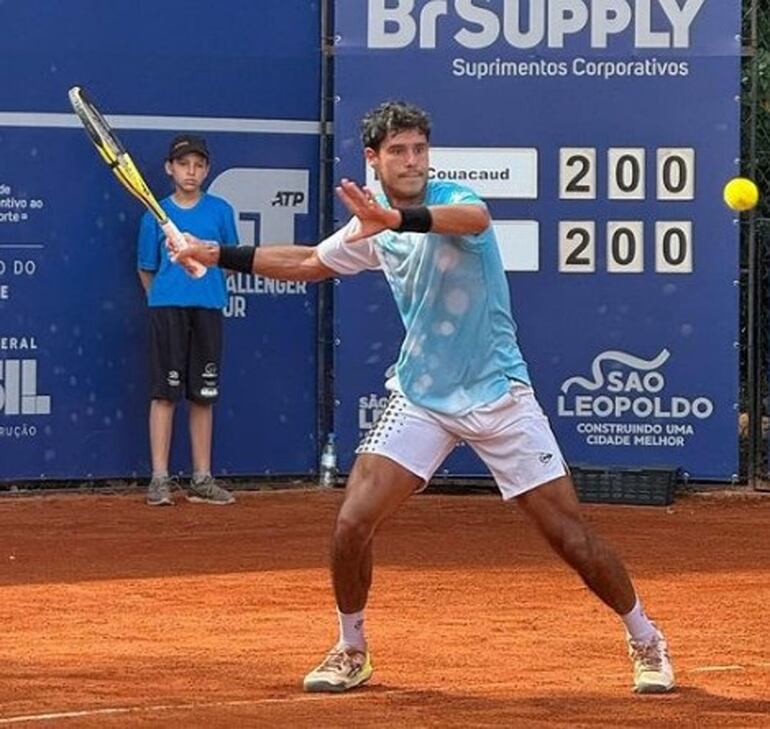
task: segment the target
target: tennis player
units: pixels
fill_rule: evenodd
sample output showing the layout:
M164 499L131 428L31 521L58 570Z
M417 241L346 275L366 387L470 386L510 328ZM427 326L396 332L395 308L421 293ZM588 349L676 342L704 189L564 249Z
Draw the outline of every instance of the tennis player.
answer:
M364 154L385 192L381 197L344 179L336 191L353 216L347 224L316 247L290 246L223 248L193 239L191 248L179 253L179 258L280 279L316 281L366 270L381 270L387 278L406 330L394 375L386 385L392 393L384 413L359 446L334 529L331 566L339 620L339 639L320 664L304 678L304 689L313 692L340 692L359 686L371 678L373 668L365 630L364 614L372 578L372 542L378 527L412 494L425 488L441 462L463 440L481 457L493 475L504 500L515 500L559 556L576 571L590 590L618 615L625 629L634 671L633 686L640 693L664 693L674 688L674 675L663 634L647 616L626 570L615 551L583 521L574 486L548 421L537 402L517 340L507 281L487 207L473 191L454 183L428 180L430 120L420 108L400 102L386 102L366 115L361 123Z

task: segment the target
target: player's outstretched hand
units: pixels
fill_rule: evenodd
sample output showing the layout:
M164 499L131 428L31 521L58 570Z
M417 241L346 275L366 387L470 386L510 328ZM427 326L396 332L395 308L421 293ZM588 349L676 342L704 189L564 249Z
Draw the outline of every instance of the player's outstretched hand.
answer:
M208 267L217 265L219 254L219 246L210 244L203 241L188 233L183 233L184 237L187 243L186 247L180 247L172 238L166 238L165 244L171 260L185 268L190 268L196 262Z
M398 227L401 221L400 211L386 208L379 204L374 195L367 187L361 187L356 183L347 179L343 178L336 190L337 195L347 208L351 214L358 218L360 224L358 230L346 239L348 243L353 243L375 235L387 229Z

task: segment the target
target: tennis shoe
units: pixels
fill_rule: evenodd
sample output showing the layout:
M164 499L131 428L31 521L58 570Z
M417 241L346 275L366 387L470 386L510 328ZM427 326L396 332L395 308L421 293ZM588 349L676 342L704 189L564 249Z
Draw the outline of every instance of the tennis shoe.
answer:
M356 687L368 681L373 672L369 650L361 651L352 647L338 644L329 652L319 666L305 676L303 686L305 692L321 692L340 693Z
M192 502L205 503L217 505L228 505L235 502L235 498L232 493L225 489L211 476L207 476L200 480L191 479L187 491L187 499Z
M673 668L668 652L667 641L660 631L656 631L656 635L649 641L635 641L629 635L627 639L629 654L634 666L634 691L641 694L654 693L665 693L671 691L675 686L675 680Z
M173 498L172 491L176 484L174 477L158 477L152 478L148 486L146 497L146 504L153 506L169 506L175 503Z

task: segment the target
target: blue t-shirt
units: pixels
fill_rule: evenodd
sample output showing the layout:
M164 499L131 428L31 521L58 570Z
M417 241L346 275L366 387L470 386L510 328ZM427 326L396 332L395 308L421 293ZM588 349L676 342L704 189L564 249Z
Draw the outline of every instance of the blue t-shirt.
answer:
M228 303L224 274L220 268L210 268L204 276L199 279L192 278L180 265L172 263L165 248L165 235L153 216L148 212L142 217L138 239L138 269L156 273L147 296L149 306L158 307L164 306L197 307L216 309L223 308ZM238 239L233 209L224 199L204 193L192 208L181 208L170 196L160 201L160 205L181 231L190 233L203 240L221 245L238 245Z
M514 379L529 384L529 374L516 340L516 327L511 313L509 289L495 234L491 226L476 235L455 235L383 232L364 241L346 244L345 238L359 226L356 218L319 245L318 254L323 264L344 275L367 269L381 269L387 278L406 330L396 367L396 386L411 402L440 413L458 416L502 397ZM428 181L424 205L485 204L472 190L452 182ZM380 198L381 204L388 206L387 199Z

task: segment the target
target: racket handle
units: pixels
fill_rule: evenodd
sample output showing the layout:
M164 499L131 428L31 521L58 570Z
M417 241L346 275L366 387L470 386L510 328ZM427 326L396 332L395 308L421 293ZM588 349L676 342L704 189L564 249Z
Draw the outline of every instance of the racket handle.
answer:
M183 235L172 221L169 220L159 225L166 235L173 243L178 250L188 247L188 243ZM188 261L181 265L190 276L197 279L202 277L206 274L207 269L204 265L197 261Z

